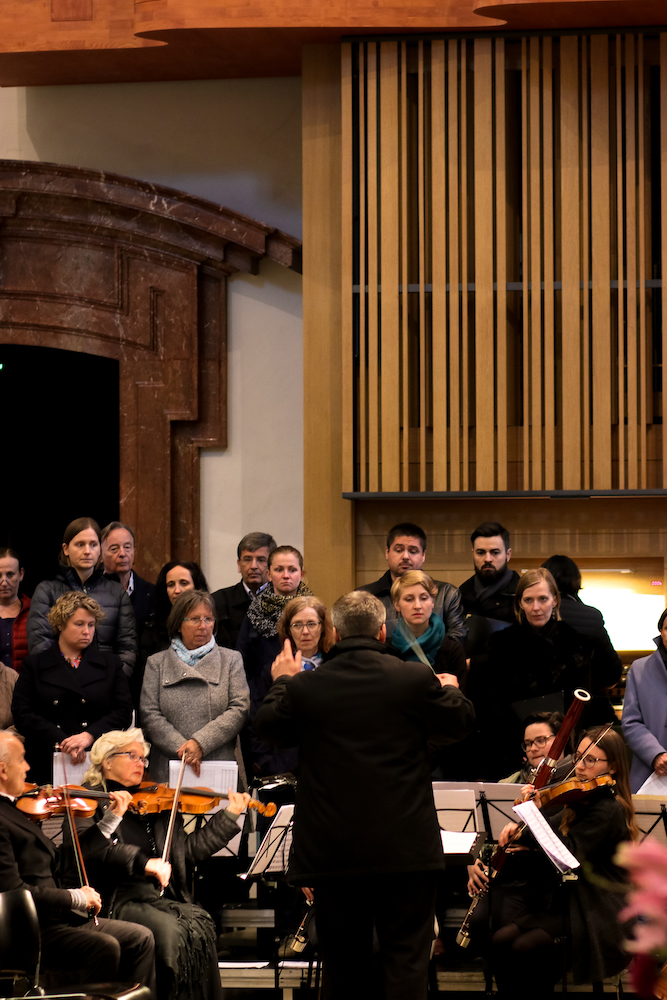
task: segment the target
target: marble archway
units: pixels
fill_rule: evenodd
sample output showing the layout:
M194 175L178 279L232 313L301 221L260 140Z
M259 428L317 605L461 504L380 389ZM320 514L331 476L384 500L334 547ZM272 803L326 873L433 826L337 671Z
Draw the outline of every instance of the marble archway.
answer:
M300 271L300 241L228 209L178 191L111 174L37 162L0 160L0 343L54 347L117 359L120 373L120 517L135 527L138 538L138 572L153 577L168 558L199 558L199 449L227 445L227 393L226 278L237 271L256 272L263 257Z

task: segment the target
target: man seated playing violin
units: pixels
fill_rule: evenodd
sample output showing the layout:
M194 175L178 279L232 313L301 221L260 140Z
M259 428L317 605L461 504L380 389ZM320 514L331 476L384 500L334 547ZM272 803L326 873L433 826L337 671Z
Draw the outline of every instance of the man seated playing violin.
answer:
M0 730L0 891L26 888L33 894L39 919L41 936L41 968L43 972L66 973L67 986L85 983L119 981L146 984L155 996L154 935L147 928L120 920L100 919L94 924L89 915L100 913L101 897L97 890L89 886L67 889L59 886L56 876L59 858L55 845L42 832L39 826L17 807L17 798L23 793L29 765L25 758L23 743L10 732ZM87 852L103 860L111 844L97 832L92 830L86 841Z
M161 802L156 803L156 811L145 812L148 794L139 791L150 748L140 729L108 732L95 741L90 750L90 768L84 778L84 786L111 792L119 803L107 810L101 803L93 818L77 820L77 827L85 836L92 826L115 841L115 857L123 870L132 874L120 879L94 855L90 858L90 873L100 887L104 913L151 927L155 938L158 1000L218 1000L222 995L217 958L215 925L209 914L194 903L189 887L192 867L220 850L239 832L237 820L250 800L249 795L228 790L229 807L214 814L203 827L186 835L181 812L176 813L171 845L170 862L162 859L170 816L168 809L160 810ZM139 809L133 806L133 793L138 793Z

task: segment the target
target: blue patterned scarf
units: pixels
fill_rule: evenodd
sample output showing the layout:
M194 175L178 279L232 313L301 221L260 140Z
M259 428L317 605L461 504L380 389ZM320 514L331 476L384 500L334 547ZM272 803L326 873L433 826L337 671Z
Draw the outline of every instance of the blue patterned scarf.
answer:
M179 658L189 666L193 666L208 653L212 651L216 645L215 637L212 637L210 641L202 646L195 649L188 649L179 637L175 637L171 642L171 647Z

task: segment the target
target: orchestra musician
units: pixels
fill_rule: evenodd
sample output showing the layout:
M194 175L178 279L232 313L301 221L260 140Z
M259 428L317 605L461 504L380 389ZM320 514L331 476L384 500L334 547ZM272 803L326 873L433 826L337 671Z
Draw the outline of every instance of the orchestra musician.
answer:
M613 777L613 785L601 785L579 800L546 817L551 827L581 864L577 880L560 886L557 874L528 833L521 834L519 825L511 822L502 830L498 845L510 848L506 861L470 920L470 931L477 948L489 951L489 960L501 995L531 998L550 993L564 968L563 956L557 945L563 935L569 938L565 959L575 983L593 983L620 972L629 961L623 945L624 933L617 919L625 897L619 889L627 883L627 876L613 861L620 842L638 837L630 791L626 749L620 736L605 725L583 733L574 756L576 778L587 783L607 775ZM469 886L474 893L489 879L477 871ZM531 797L535 789L529 784L522 789L523 798ZM538 792L534 800L539 807L543 793ZM491 923L487 907L491 899ZM509 842L519 836L514 847Z
M0 891L27 889L33 894L39 919L41 938L41 968L43 972L66 974L67 985L75 986L82 983L122 981L147 985L156 999L153 933L146 927L116 919L99 919L97 927L89 918L89 912L98 913L101 907L100 892L89 886L73 889L61 888L55 876L59 860L55 845L29 816L17 808L16 799L24 790L28 767L22 742L12 733L0 730ZM103 865L111 845L94 830L86 839L86 848L90 856L96 855Z
M250 798L247 794L229 791L229 808L216 813L197 831L186 835L181 814L176 813L170 862L154 861L158 869L157 880L144 872L147 859L159 859L163 851L170 815L169 811L143 815L127 810L143 778L150 746L139 729L107 732L93 744L90 753L91 766L85 776L84 786L118 793L119 807L113 812L100 804L94 818L77 820L77 828L83 832L93 825L116 842L116 851L126 859L126 868L134 874L121 882L110 868L98 870L93 858L90 865L102 897L102 912L149 927L155 936L157 985L159 1000L217 1000L222 996L217 958L215 925L209 914L194 903L189 888L190 868L221 849L239 831L237 820Z
M519 770L504 778L500 779L500 783L511 783L526 784L531 782L542 760L547 756L563 722L563 715L558 712L542 712L533 712L524 719L524 736L521 746L524 756L524 764ZM551 783L564 779L573 766L570 754L560 756L557 770L550 778Z

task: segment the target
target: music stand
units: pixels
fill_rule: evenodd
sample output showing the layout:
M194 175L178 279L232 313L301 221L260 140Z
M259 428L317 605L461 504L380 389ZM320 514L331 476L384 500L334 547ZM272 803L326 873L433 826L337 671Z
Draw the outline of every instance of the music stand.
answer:
M250 878L261 878L269 875L274 876L285 875L289 865L289 858L292 840L292 833L294 805L288 804L280 807L275 817L263 839L247 872L238 874L240 878L244 880Z
M439 783L434 783L433 791L437 817L441 832L441 838L445 859L448 864L472 864L477 858L486 837L486 833L479 833L476 820L476 793L470 788L443 789L434 787Z
M441 791L452 791L469 790L473 792L475 796L476 830L485 832L488 840L497 840L503 827L510 822L515 822L516 818L512 811L514 803L518 796L519 786L515 784L483 782L470 782L436 781L433 785L434 793Z
M635 810L636 821L642 835L640 843L644 841L652 833L660 843L667 846L667 795L633 794L632 799Z
M196 775L190 765L186 765L183 783L184 787L207 787L224 798L203 816L198 815L194 818L184 819L184 824L188 832L199 829L204 823L204 819L227 807L228 803L227 794L229 788L236 789L238 784L238 762L229 760L213 761L202 761L200 775ZM231 838L225 846L210 857L238 857L246 815L244 811L236 821L240 831ZM181 763L180 759L171 759L169 763L169 783L172 788L176 786Z

